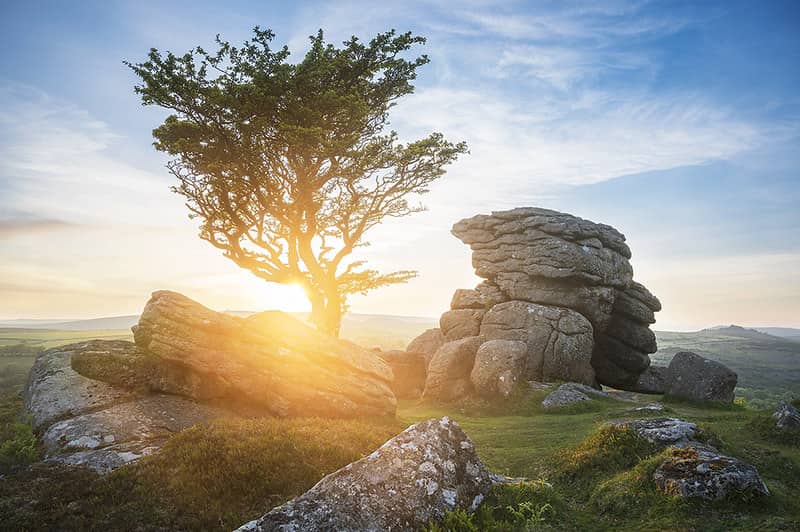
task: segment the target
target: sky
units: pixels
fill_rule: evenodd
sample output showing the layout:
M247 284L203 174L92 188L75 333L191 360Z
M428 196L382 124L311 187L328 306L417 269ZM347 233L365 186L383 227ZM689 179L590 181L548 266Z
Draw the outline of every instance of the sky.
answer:
M476 285L468 248L449 233L453 223L463 217L521 206L543 206L614 226L628 236L635 276L663 301L656 329L693 330L720 324L800 327L800 3L792 1L650 2L646 1L574 2L407 1L403 2L136 1L26 2L0 6L0 171L0 318L82 318L139 313L153 289L178 290L215 309L302 310L306 305L298 288L266 284L239 268L200 238L179 197L171 193L165 156L154 151L150 132L165 118L163 110L142 107L132 88L136 80L121 61L142 61L150 47L182 53L199 44L211 49L216 33L233 43L245 40L255 25L272 28L299 61L308 46L308 37L322 27L329 41L339 42L354 34L364 40L390 28L425 35L430 64L421 69L415 91L393 109L391 125L407 141L438 130L451 140L467 140L470 149L422 199L428 211L376 227L362 256L381 270L416 269L420 275L410 283L351 298L352 312L438 317L448 306L453 290Z

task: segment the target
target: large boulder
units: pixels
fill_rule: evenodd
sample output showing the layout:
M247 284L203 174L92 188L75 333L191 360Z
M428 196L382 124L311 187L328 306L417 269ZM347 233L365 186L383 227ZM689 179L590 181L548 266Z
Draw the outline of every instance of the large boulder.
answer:
M436 352L428 368L423 398L437 400L446 402L461 398L468 394L471 390L470 374L474 365L476 353L483 340L479 337L473 336L445 343Z
M445 341L452 341L467 337L478 335L481 327L481 321L485 312L484 310L470 309L458 309L445 312L440 318L440 329L444 337Z
M421 395L424 388L426 377L426 362L424 354L399 350L392 350L390 351L383 351L377 354L391 367L394 377L392 384L392 390L397 398L417 398Z
M480 335L487 340L499 339L524 341L529 349L525 379L538 381L559 380L578 382L591 385L595 382L595 375L591 362L593 346L593 330L589 321L580 314L569 309L545 306L521 301L510 301L496 305L488 311L481 324Z
M667 394L676 397L698 401L714 401L731 403L734 398L734 390L737 383L737 374L719 362L713 361L691 352L679 352L673 358L669 365L667 378L668 382Z
M369 455L325 477L306 493L271 511L262 517L241 527L239 531L275 531L326 530L349 531L418 530L432 521L441 520L446 512L459 509L473 511L488 493L492 484L490 475L476 453L473 443L455 422L446 417L426 421L413 425Z
M426 363L426 369L437 350L446 342L440 328L433 328L425 331L410 342L406 348L406 351L424 354Z
M470 379L476 392L481 396L492 399L497 398L507 398L518 384L525 376L528 359L528 348L525 342L514 340L489 340L481 345L477 350L473 367L470 374Z
M393 415L397 405L391 387L393 380L392 371L382 359L354 344L329 337L281 312L268 312L245 318L215 312L180 294L168 291L154 292L133 331L137 346L160 361L195 377L190 379L196 387L186 392L189 396L281 416L312 415L331 417L349 417L367 415Z

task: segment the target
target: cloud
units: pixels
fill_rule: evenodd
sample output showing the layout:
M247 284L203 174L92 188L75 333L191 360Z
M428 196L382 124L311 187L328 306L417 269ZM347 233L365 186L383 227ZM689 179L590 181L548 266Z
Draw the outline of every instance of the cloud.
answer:
M0 238L6 238L26 235L32 233L55 231L80 227L79 225L55 219L35 218L27 217L0 218Z

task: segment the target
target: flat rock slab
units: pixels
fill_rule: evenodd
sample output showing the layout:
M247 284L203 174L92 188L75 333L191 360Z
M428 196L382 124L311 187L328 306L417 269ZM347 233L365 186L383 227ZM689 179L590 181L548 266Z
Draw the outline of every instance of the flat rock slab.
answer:
M659 490L666 494L686 498L713 501L727 498L734 495L748 497L770 495L769 491L754 466L732 457L723 455L711 447L698 444L692 444L675 451L655 472L653 478Z
M157 394L116 405L100 411L85 414L57 422L49 427L43 435L42 439L46 452L50 455L61 453L95 450L121 443L148 441L163 438L197 424L220 418L233 416L228 411L204 405L176 396Z
M611 398L612 396L608 393L580 383L565 383L545 397L541 404L542 408L549 409L562 407L581 402L590 400L592 396L596 397Z
M271 511L262 517L241 527L239 531L312 531L325 530L348 531L394 531L417 530L432 520L440 520L446 511L458 509L475 510L493 485L490 475L476 453L472 442L454 421L445 417L415 424L387 442L370 455L328 475L306 493Z
M613 422L614 425L630 427L638 436L652 443L662 446L684 446L689 444L696 435L698 428L696 424L676 418L656 418L631 421L617 422Z
M45 350L37 356L30 373L24 396L26 410L31 416L34 429L40 431L59 420L104 408L104 407L133 399L133 394L127 390L116 388L105 383L85 377L71 369L70 360L74 353L89 351L105 351L121 353L136 349L132 342L94 340Z

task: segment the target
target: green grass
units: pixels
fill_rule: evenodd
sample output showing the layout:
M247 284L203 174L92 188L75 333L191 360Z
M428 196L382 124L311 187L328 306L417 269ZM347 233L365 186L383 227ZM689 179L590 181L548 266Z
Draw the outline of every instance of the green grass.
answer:
M92 339L121 340L133 340L131 330L123 329L80 331L14 328L0 328L0 346L20 345L45 349L62 345L86 341Z

